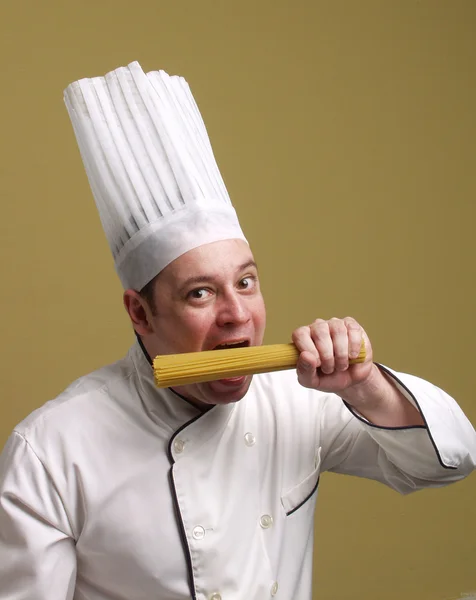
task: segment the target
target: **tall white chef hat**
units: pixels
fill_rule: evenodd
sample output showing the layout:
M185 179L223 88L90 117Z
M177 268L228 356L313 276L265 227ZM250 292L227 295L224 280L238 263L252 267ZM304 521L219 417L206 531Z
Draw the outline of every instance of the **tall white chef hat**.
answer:
M187 83L182 77L170 76L163 71L144 73L137 61L100 77L78 80L65 88L64 97L90 184L123 288L141 289L167 265L182 254L201 245L227 239L245 239L215 160L203 120Z

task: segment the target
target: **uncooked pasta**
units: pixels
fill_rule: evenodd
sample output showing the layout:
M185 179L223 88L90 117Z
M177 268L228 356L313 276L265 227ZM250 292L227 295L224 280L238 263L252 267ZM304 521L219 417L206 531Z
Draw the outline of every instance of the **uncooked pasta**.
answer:
M154 373L156 385L160 387L168 387L242 376L295 368L299 356L299 352L293 343L234 348L158 356L154 359ZM358 358L348 360L350 364L362 363L365 359L365 346L363 341Z

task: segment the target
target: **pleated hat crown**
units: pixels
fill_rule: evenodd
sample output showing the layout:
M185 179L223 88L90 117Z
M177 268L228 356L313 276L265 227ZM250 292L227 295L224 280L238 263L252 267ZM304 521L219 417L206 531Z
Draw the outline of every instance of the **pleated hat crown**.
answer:
M69 85L64 92L64 98L103 227L111 249L118 274L124 287L140 290L168 264L186 252L204 244L229 239L245 239L216 162L203 120L187 83L183 78L169 75L162 71L144 73L137 61L99 77L82 79Z

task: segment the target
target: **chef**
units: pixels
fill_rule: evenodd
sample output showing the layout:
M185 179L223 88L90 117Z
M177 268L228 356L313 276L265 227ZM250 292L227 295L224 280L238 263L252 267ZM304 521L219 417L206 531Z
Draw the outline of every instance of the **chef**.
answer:
M0 458L0 600L262 600L268 598L311 600L313 519L321 472L330 471L375 479L404 494L426 487L450 484L472 473L476 463L476 432L455 401L429 382L373 363L371 341L354 318L319 319L294 331L293 340L300 352L297 370L233 378L166 389L155 387L151 359L157 355L262 344L265 325L265 308L260 289L258 268L221 178L200 113L185 80L159 72L144 73L137 62L101 77L76 81L65 90L65 101L116 269L124 288L124 304L138 340L123 359L82 378L22 421L13 431ZM348 365L358 353L363 340L366 350L365 363Z

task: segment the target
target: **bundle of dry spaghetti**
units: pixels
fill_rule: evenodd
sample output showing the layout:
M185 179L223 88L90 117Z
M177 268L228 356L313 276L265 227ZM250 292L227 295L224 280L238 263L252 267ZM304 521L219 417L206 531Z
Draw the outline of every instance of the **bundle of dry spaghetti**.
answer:
M156 385L160 387L167 387L215 380L295 368L299 355L297 348L291 343L226 349L158 356L154 359L154 373ZM362 363L365 359L365 345L363 341L358 358L348 360L350 364Z

